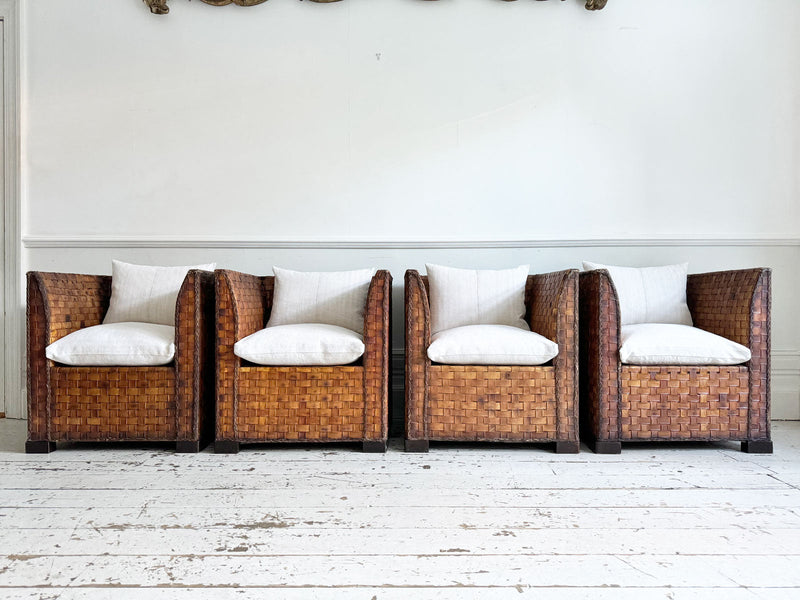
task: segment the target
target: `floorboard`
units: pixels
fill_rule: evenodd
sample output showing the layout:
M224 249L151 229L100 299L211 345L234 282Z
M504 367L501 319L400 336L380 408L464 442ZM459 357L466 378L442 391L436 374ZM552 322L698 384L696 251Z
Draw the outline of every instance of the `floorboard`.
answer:
M800 599L800 422L774 422L775 455L743 455L736 444L630 444L618 455L555 455L545 446L438 444L426 455L402 453L400 440L393 440L386 454L363 454L352 446L245 446L238 455L218 456L209 449L196 455L176 455L169 445L63 444L51 455L24 455L25 422L3 419L0 428L0 599L117 600L170 600L266 598L383 600L528 597L545 600L664 598L686 600L723 597L727 599Z

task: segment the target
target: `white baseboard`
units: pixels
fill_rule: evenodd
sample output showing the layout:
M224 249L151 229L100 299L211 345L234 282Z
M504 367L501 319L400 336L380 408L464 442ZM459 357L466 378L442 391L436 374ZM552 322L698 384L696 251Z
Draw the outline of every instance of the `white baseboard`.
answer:
M771 387L772 397L771 402L773 419L779 419L796 420L800 419L800 350L774 350L772 354L772 370Z

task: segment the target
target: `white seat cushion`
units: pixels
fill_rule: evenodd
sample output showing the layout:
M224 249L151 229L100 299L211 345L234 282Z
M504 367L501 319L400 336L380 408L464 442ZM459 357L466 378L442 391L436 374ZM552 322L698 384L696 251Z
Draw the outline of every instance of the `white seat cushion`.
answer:
M647 323L621 326L620 359L622 363L640 365L735 365L750 361L751 353L747 347L704 330L684 325Z
M475 270L455 268L432 264L426 264L430 297L431 328L433 334L446 330L469 325L490 324L510 326L528 330L528 326L524 319L525 313L525 290L529 269L529 265L523 265L516 268L500 270Z
M243 338L234 344L234 354L242 359L261 365L278 365L291 366L314 365L343 365L351 363L364 354L365 347L362 336L347 328L325 324L315 323L311 324L297 324L268 327Z
M516 327L503 325L469 325L446 330L433 335L431 343L427 351L428 356L432 361L445 364L518 365L542 365L558 355L558 344L536 333Z
M196 269L211 271L215 270L215 263L191 266L163 267L131 264L113 260L112 268L111 296L108 310L103 322L107 324L123 322L142 322L174 326L176 317L176 303L179 292L189 270Z
M175 327L150 323L125 322L93 326L74 331L46 347L46 358L59 363L75 366L152 366L168 364L173 360L175 352Z
M366 269L337 272L301 272L273 267L275 278L274 298L269 321L267 327L297 324L320 323L339 326L363 334L365 308L370 284L377 269Z
M583 266L585 270L607 269L617 291L620 307L620 325L642 323L669 323L687 325L693 325L686 297L688 263L653 267L635 268L603 265L584 261Z

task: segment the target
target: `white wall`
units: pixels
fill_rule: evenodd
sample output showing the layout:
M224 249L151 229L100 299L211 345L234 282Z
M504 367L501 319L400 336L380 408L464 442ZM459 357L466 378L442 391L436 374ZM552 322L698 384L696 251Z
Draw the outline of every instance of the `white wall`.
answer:
M300 268L346 268L367 264L391 268L396 278L395 313L400 318L402 272L430 260L461 265L504 266L528 261L536 271L578 266L581 258L638 265L689 259L692 271L759 265L774 266L774 417L800 418L800 334L795 305L800 283L800 51L800 2L731 0L611 0L605 11L586 12L580 0L505 3L494 0L347 0L332 4L275 0L246 9L172 0L170 16L154 17L140 0L29 0L23 2L23 227L27 268L109 272L111 257L161 263L215 259L223 266L266 273L273 263Z

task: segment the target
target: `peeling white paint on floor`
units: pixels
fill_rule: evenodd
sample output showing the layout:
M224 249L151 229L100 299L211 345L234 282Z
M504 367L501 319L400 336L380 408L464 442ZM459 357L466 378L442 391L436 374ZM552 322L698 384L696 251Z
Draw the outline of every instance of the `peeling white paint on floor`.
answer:
M386 455L364 454L351 446L245 446L239 455L176 455L168 445L63 445L52 455L24 455L25 422L0 419L0 599L81 600L112 598L130 600L280 598L348 598L374 600L531 597L544 600L673 598L679 600L708 598L777 600L800 597L800 422L774 423L775 455L749 455L738 452L738 444L626 444L621 455L554 455L547 446L434 445L429 455L405 454L396 440Z

